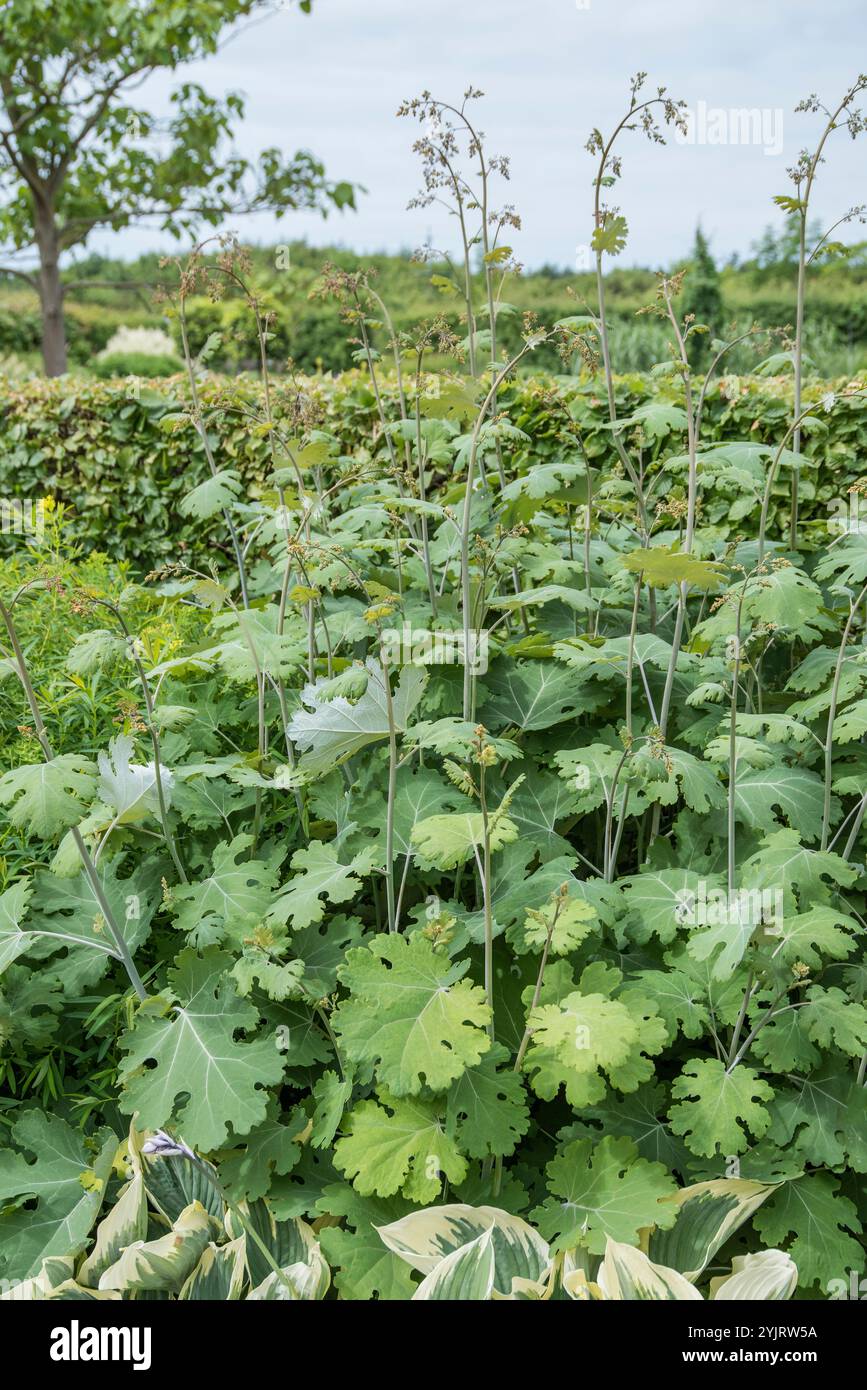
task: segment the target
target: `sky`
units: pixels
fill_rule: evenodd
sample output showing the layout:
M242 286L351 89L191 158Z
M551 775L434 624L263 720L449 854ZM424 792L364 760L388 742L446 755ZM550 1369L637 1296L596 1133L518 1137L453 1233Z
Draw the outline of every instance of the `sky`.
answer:
M837 102L867 60L867 5L857 0L731 0L714 7L684 0L317 0L309 17L288 0L274 0L274 10L233 37L216 57L149 80L137 99L157 116L166 113L168 93L180 80L198 80L213 94L242 91L248 107L235 144L248 157L267 146L310 150L324 162L329 177L364 184L357 212L322 218L314 213L293 213L280 223L265 215L238 219L234 225L244 240L268 243L305 239L315 245L341 244L364 253L413 249L430 238L436 246L455 246L455 226L434 210L406 210L419 184L418 159L410 150L417 129L394 115L400 102L425 90L453 102L470 83L485 93L474 109L490 152L511 156L512 180L493 198L514 203L524 224L508 241L528 269L547 264L580 270L590 232L594 161L583 147L593 125L607 132L626 110L629 76L639 69L688 104L695 139L655 147L634 133L623 140L624 176L616 197L631 230L620 264L667 267L688 251L700 221L718 261L745 254L767 223L782 224L771 198L792 191L785 170L819 132L819 117L793 113L798 100L815 91L827 105ZM830 140L813 205L826 226L867 196L867 133L855 142L840 130ZM131 255L160 243L153 230L137 229L90 243L113 254ZM758 111L760 122L746 133L731 112ZM847 239L867 236L857 227Z

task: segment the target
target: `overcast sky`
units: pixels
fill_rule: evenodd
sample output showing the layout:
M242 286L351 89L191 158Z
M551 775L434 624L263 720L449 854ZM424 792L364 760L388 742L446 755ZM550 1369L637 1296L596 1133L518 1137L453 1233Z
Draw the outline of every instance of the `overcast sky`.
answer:
M867 61L867 5L861 0L737 0L713 7L686 0L315 0L311 16L275 0L274 12L233 38L216 58L152 80L140 99L155 115L165 113L167 92L182 78L195 78L215 94L239 89L247 98L247 114L236 143L248 155L275 144L288 154L305 147L324 160L329 175L365 184L357 212L322 219L312 214L294 214L280 224L266 216L237 222L242 237L267 242L304 238L315 244L342 243L362 252L411 250L432 234L435 244L453 243L454 230L432 212L405 210L419 182L411 123L394 118L398 102L425 89L453 101L470 82L486 93L476 111L490 151L510 154L513 179L505 198L517 204L524 228L509 239L527 267L550 263L572 268L589 236L593 162L583 146L593 124L607 131L623 112L629 76L639 68L687 102L695 120L696 143L653 147L634 134L624 142L624 179L617 196L630 225L629 245L621 263L665 266L687 250L700 220L718 259L747 251L766 223L779 220L772 195L791 190L784 170L817 132L818 118L793 113L799 98L815 90L827 104L837 101ZM855 143L842 130L833 135L815 199L817 214L830 222L867 196L867 134ZM726 112L751 107L763 113L764 128L753 142L702 143L701 135L732 134ZM98 245L128 254L155 245L154 234L136 231Z

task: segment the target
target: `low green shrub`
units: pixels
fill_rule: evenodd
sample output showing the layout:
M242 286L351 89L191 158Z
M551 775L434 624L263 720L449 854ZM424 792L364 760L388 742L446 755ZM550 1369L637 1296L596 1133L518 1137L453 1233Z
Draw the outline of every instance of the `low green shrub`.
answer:
M91 364L91 369L97 377L107 380L120 377L133 376L148 378L168 377L177 374L182 366L180 358L142 353L108 353L96 357Z

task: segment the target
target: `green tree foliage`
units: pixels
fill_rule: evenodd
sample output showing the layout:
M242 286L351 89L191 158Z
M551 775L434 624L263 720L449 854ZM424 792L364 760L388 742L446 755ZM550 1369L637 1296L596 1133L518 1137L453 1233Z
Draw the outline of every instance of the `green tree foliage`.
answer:
M723 328L723 301L719 273L706 236L699 224L696 229L693 248L683 287L682 306L685 312L693 315L696 323L706 327L707 332L693 340L692 361L697 370L707 365L710 357L710 342L715 337L719 337Z
M199 224L217 224L228 214L267 208L280 215L296 207L341 207L353 203L352 186L328 182L322 166L305 150L287 158L277 149L265 150L254 164L231 149L232 128L243 115L243 102L236 93L218 101L196 83L184 82L172 93L170 116L162 123L136 102L134 94L147 76L211 55L230 26L263 8L266 0L157 0L146 5L129 0L12 0L0 12L0 88L3 110L0 132L0 236L13 255L36 249L38 272L15 271L38 291L42 317L42 354L49 375L63 373L67 360L62 300L72 285L60 277L64 253L84 246L95 228L119 230L141 220L179 234Z

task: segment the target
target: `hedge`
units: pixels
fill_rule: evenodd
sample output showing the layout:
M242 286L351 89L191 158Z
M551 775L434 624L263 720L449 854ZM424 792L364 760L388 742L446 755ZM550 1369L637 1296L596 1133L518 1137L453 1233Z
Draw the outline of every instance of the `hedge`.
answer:
M187 391L181 376L136 389L128 383L69 378L34 380L20 386L0 385L0 497L36 500L48 494L71 508L71 534L88 551L99 550L144 572L179 551L202 559L222 532L222 522L211 527L181 517L178 503L208 472L202 445L188 418L166 429L162 418L183 409ZM563 430L567 412L579 423L583 444L592 463L612 449L602 382L597 379L535 376L518 380L503 391L500 404L531 442L520 445L516 465L523 469L576 450ZM805 434L801 493L803 519L827 521L831 499L842 497L861 471L867 436L867 409L864 399L841 398L827 413L821 403L835 385L816 381L805 389L805 402L817 402L818 426ZM791 417L791 381L743 376L715 384L706 402L702 441L750 440L778 445ZM333 435L339 455L385 454L373 396L366 374L356 368L340 377L308 377L302 384L319 409L319 427ZM270 467L269 444L232 415L223 414L212 426L219 465L238 469L249 491L265 488ZM638 375L617 379L618 411L625 417L653 394L676 400L675 389ZM676 452L685 447L678 437L648 441L647 457ZM254 405L259 386L254 379L239 378L229 384ZM212 377L203 386L203 400L213 402L226 388L226 378ZM292 387L278 383L274 395L278 419L290 403ZM783 510L789 482L781 475L778 506ZM736 531L749 533L754 517L738 518ZM0 551L7 551L17 538L0 534Z
M269 351L272 361L280 367L290 357L301 372L341 372L351 368L356 358L336 303L293 299L286 302L273 295L265 300L276 312ZM804 345L820 371L852 370L839 365L839 352L854 351L858 368L867 358L867 301L853 295L848 302L811 297ZM194 298L186 306L192 344L203 344L211 334L220 333L221 342L210 362L223 371L254 368L258 360L258 345L249 313L241 301ZM642 369L665 357L666 327L653 318L637 316L637 308L648 296L619 304L614 296L608 308L609 325L617 335L616 360L626 369ZM780 327L793 324L793 302L777 294L758 291L750 297L741 295L737 303L726 304L723 316L726 334L745 330L754 323ZM548 297L539 296L532 306L540 322L547 325L576 312L576 302L548 287ZM498 322L498 341L511 355L520 347L523 328L523 312L502 313ZM461 340L466 334L466 326L454 299L445 299L434 308ZM420 320L417 304L396 307L391 317L396 333L411 333ZM757 360L755 343L735 350L731 358L734 370L748 371ZM372 344L385 357L390 356L389 335L384 325L369 327ZM554 345L540 347L537 366L557 372L559 365Z
M339 372L352 368L354 352L337 304L299 300L286 304L275 300L278 312L272 327L271 358L280 367L291 357L299 370ZM233 300L215 302L197 297L188 304L191 340L202 345L211 333L219 333L222 340L212 362L227 372L254 366L258 358L255 329L243 304ZM177 341L177 329L162 316L141 309L67 301L64 316L70 362L89 366L119 327L168 327ZM856 351L859 364L867 354L867 301L854 296L848 302L830 298L811 301L806 333L807 346L822 371L828 352ZM0 355L28 356L39 353L42 328L38 306L32 296L0 298ZM660 334L654 321L638 317L631 303L617 304L616 298L609 310L609 322L633 343L628 365L649 364L658 359ZM746 327L753 322L771 325L791 324L795 312L788 299L760 290L726 306L725 320ZM574 304L565 297L540 299L533 307L542 323L551 323L574 311ZM511 353L520 345L522 315L502 316L499 328L500 343ZM458 310L446 303L436 307L460 338L467 332ZM414 307L393 314L397 332L410 332L419 320ZM548 370L558 369L554 347L542 347L538 364ZM371 329L371 337L382 354L389 352L386 329ZM740 366L747 367L748 350L742 350Z

